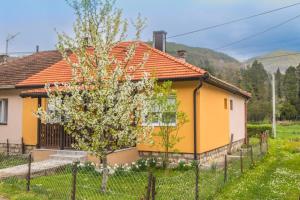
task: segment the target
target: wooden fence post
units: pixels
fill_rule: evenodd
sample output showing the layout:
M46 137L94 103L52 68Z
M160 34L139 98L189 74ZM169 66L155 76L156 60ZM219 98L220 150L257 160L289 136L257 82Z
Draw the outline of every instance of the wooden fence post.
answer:
M253 146L251 144L250 149L250 153L252 166L254 164L253 151Z
M155 192L156 188L156 178L154 175L152 178L151 192L152 200L155 200L156 190Z
M262 137L263 137L261 133L260 135L260 150L261 156L263 154L262 143Z
M266 153L268 153L269 147L269 135L267 133L266 138Z
M243 153L241 148L240 153L240 161L241 173L243 173Z
M228 182L227 181L228 166L228 163L227 154L225 155L224 164L224 183Z
M231 136L230 141L227 153L230 155L232 154L232 147L234 135L232 133Z
M76 189L77 177L77 173L78 167L77 169L78 162L74 162L72 166L72 189L71 196L71 200L75 200L76 198Z
M22 144L21 148L22 154L25 154L25 149L24 140L22 136L21 141L21 146Z
M26 179L27 179L26 190L29 191L30 191L30 187L31 173L31 167L32 157L31 152L28 157L28 171Z
M9 156L9 140L7 138L7 143L6 148L7 146L6 150L7 152L7 156Z

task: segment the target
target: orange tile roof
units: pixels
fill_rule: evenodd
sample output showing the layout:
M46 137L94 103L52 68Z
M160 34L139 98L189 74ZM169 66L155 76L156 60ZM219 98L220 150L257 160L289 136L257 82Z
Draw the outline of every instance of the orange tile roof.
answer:
M142 77L144 72L152 73L156 78L161 79L167 79L194 78L204 75L206 71L200 68L190 64L186 62L176 58L168 54L153 48L146 44L142 42L137 42L137 46L136 48L135 55L130 63L132 65L138 65L142 60L144 56L144 53L149 53L149 57L145 64L143 68L139 68L133 73L134 79L138 79ZM60 60L43 70L35 74L23 81L17 84L18 87L27 86L39 86L43 85L47 83L62 82L67 82L71 80L71 68L69 64L64 60ZM113 48L112 53L117 59L122 59L125 55L125 49L133 42L121 42Z

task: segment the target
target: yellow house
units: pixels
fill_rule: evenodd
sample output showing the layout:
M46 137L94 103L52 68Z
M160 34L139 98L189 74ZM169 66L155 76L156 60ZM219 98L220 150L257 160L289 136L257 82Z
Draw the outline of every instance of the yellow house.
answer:
M219 155L225 152L232 138L233 146L238 147L244 143L247 135L245 126L247 121L246 115L247 105L247 100L251 97L248 93L211 75L203 69L192 65L186 62L182 56L184 52L180 50L180 54L177 58L165 53L165 31L154 32L154 48L140 41L137 47L135 59L141 59L143 52L149 52L149 58L145 65L144 70L155 74L159 81L171 80L173 83L173 87L177 92L177 98L181 103L179 109L187 114L189 121L179 131L179 136L183 138L176 146L177 151L172 154L176 158L182 157L188 159L192 159L199 156L203 159L208 159ZM15 88L22 92L19 94L22 98L22 123L21 128L23 141L25 146L30 146L38 148L63 149L70 148L72 140L68 135L64 134L63 128L58 125L44 124L32 114L40 106L47 107L47 96L43 88L45 83L66 82L70 80L71 76L71 69L65 61L61 59L52 63L25 79L16 83ZM136 148L141 156L157 156L163 151L162 148L156 145L144 144L138 144ZM117 54L121 54L130 42L122 42L113 49L113 53ZM1 99L1 89L0 91L0 101ZM47 60L51 60L50 56Z

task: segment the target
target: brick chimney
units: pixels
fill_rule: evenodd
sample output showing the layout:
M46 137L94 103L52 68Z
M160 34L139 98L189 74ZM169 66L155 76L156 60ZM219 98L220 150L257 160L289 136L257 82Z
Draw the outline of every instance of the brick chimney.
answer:
M167 32L163 31L154 31L153 34L153 47L161 51L166 52L166 38Z
M181 60L186 61L187 51L185 50L178 50L177 53L177 57Z
M2 54L4 55L0 55L0 63L3 63L7 61L8 55Z

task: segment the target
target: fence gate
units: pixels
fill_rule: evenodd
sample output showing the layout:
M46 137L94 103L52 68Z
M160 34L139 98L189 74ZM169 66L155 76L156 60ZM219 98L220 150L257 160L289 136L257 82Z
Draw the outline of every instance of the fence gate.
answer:
M58 124L43 124L43 122L40 126L40 130L39 132L40 138L40 146L43 148L51 148L68 149L72 148L72 144L76 141L72 137L64 132L64 128L62 125Z

